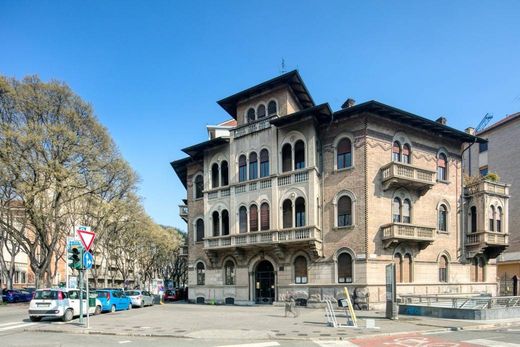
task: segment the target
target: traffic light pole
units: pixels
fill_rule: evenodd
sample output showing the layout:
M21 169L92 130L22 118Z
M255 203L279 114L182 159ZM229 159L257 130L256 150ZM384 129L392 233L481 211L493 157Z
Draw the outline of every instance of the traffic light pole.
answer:
M83 319L83 272L84 270L80 268L79 271L79 286L80 292L79 290L80 295L79 322L80 325L84 324Z

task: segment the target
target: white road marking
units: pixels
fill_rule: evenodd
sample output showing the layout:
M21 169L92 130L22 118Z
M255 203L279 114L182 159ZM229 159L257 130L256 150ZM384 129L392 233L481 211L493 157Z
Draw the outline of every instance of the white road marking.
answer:
M122 344L130 343L133 341L127 340L122 340L124 341L120 341L117 343Z
M22 324L16 325L0 328L0 332L1 332L13 329L25 327L37 324L35 323L26 323Z
M321 340L315 339L311 341L322 347L355 347L359 346L355 344L345 340L341 341L342 340Z
M14 322L4 323L0 324L0 327L5 326L17 324L18 324L22 323L19 321L18 322Z
M485 339L473 339L475 340L470 340L464 341L462 342L480 345L490 347L520 347L520 344L504 342L500 341L496 341Z
M264 347L277 346L281 345L277 342L266 342L262 343L255 343L247 344L233 345L217 346L220 347Z
M433 335L442 334L451 333L454 331L449 330L445 330L443 331L439 331L427 332L421 334L423 335Z

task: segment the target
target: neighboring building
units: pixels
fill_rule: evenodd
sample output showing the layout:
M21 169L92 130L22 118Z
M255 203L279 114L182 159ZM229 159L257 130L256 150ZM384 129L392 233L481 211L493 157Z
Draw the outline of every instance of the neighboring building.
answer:
M511 197L509 207L509 223L510 239L509 246L505 253L497 259L498 266L497 273L501 281L501 290L503 294L509 294L512 287L510 283L514 276L520 277L520 161L520 112L508 116L481 131L477 135L488 140L488 142L472 146L465 156L465 172L472 176L485 175L492 172L499 174L500 181L511 183L510 191Z
M497 289L495 258L507 245L507 186L486 182L468 187L463 221L465 228L461 229L458 200L461 195L461 150L464 143L486 142L479 138L446 126L444 117L436 122L372 100L355 106L350 98L339 111L333 112L327 103L316 105L297 71L292 71L217 102L238 122L227 136L209 136L210 140L182 149L189 157L171 163L187 192L187 204L180 206L181 215L188 223L189 265L189 301L245 304L278 302L292 294L317 302L327 296L341 296L344 288L365 288L370 292L370 307L381 306L385 301L385 265L395 261L397 267L398 293L432 294L485 292L495 294ZM485 212L490 201L503 208L501 232L489 231Z

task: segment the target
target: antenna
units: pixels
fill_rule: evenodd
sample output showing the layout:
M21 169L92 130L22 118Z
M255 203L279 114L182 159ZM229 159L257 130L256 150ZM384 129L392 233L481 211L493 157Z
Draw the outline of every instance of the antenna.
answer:
M489 113L486 113L486 114L475 129L475 133L477 133L484 129L486 127L493 117L493 114Z

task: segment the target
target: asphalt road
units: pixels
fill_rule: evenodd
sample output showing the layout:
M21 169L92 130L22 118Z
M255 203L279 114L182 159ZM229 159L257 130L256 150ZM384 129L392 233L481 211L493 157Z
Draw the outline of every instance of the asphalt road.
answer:
M503 347L520 347L520 325L499 329L477 330L444 331L363 338L351 338L347 340L329 339L286 340L282 339L265 340L261 341L248 338L238 339L234 337L214 339L208 338L139 337L135 336L100 335L27 331L27 328L46 324L53 326L65 324L58 320L35 323L29 321L27 315L28 304L17 304L13 305L0 306L0 346L25 346L29 347L36 346L130 346L146 347L151 346L223 347L330 347L369 347L373 346L396 347L461 347L480 346ZM142 319L150 314L156 315L155 320L168 319L167 315L161 318L161 311L153 308L120 313L110 316L92 317L93 321L100 319L107 323L111 321L118 325L118 315L135 317L134 324L142 323ZM68 324L78 324L76 319ZM130 325L124 328L132 328Z

